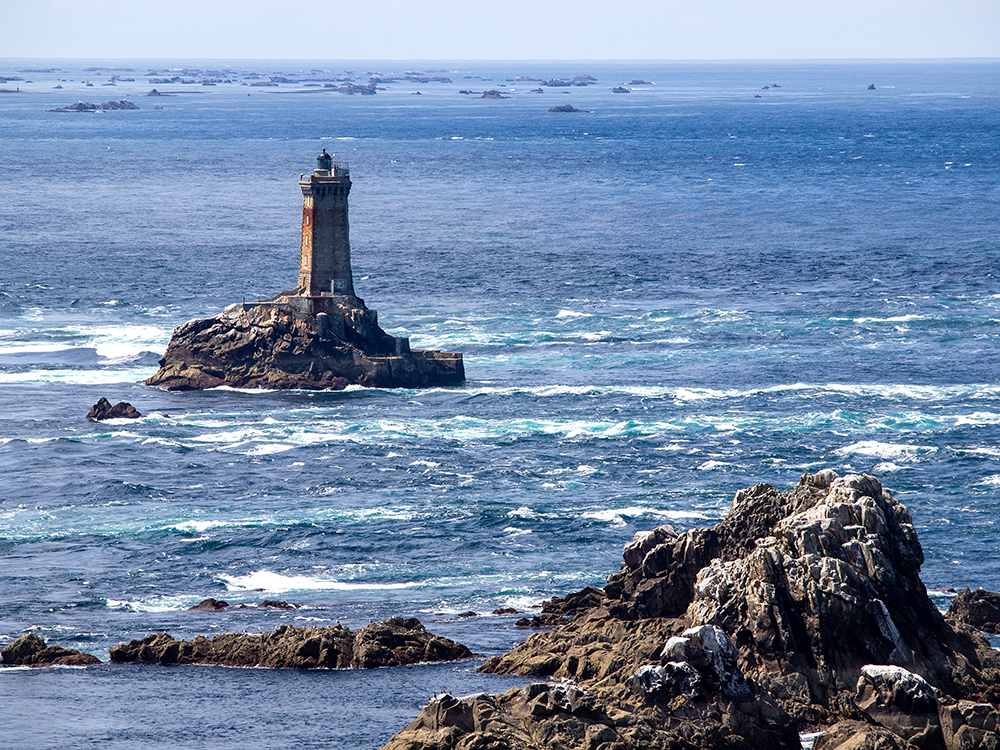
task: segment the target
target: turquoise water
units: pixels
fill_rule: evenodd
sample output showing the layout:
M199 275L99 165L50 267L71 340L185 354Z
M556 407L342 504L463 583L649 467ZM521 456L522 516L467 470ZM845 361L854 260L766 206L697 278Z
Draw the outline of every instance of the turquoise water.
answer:
M4 61L0 75L21 75L21 93L0 95L0 484L0 644L28 630L102 657L118 642L163 629L184 638L229 629L264 631L282 623L359 625L394 614L412 615L486 655L523 637L511 618L487 613L603 582L634 532L667 522L682 528L718 521L736 490L763 480L784 488L819 467L876 474L913 513L927 559L921 575L942 606L951 587L1000 587L995 526L1000 495L999 287L1000 211L999 63L485 64L233 63L233 83L158 85L174 97L145 98L153 68L220 67L220 62L139 64L112 88L91 63ZM464 351L469 382L457 389L284 393L242 392L165 393L142 386L179 323L288 288L296 276L301 195L295 182L323 147L352 166L351 219L355 285L386 329L420 347ZM0 672L0 693L12 713L29 716L68 704L102 705L104 729L67 717L46 729L15 722L0 747L232 746L233 736L203 717L179 735L166 705L198 713L205 694L218 696L217 719L245 730L246 748L286 743L377 748L434 692L506 688L470 674L471 664L370 675L275 675L263 670L92 669ZM247 70L293 78L341 78L345 70L448 75L453 83L392 82L374 97L305 92L303 82L263 88L240 85ZM185 608L209 596L243 604L276 597L308 605L294 612L188 613ZM129 401L147 416L137 422L88 423L82 416L99 397ZM546 79L585 73L598 78L596 86L529 93L538 83L505 81L520 75ZM129 98L141 109L87 114L47 112L55 106ZM323 698L316 721L286 720L304 691ZM458 91L502 88L510 99L482 101ZM609 90L634 78L656 82L624 95ZM548 113L565 102L586 113Z

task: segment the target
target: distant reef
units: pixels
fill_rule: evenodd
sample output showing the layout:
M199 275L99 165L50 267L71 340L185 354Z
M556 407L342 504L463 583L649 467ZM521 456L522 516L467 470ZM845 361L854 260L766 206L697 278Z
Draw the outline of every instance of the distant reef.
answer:
M508 653L489 659L479 671L530 676L544 679L499 695L437 696L385 746L385 750L451 750L455 748L504 748L620 750L801 750L800 731L816 732L814 750L968 750L1000 747L1000 656L979 632L938 612L918 576L924 556L909 513L874 477L822 471L804 475L791 491L781 492L763 483L736 493L727 516L715 526L678 533L670 525L639 533L624 549L621 569L609 577L603 591L592 589L561 601L572 621L533 635ZM993 626L996 597L968 592L955 610Z
M140 108L131 101L123 100L117 101L108 101L101 104L80 101L73 105L65 107L53 109L47 111L54 112L93 112L111 110L135 110Z

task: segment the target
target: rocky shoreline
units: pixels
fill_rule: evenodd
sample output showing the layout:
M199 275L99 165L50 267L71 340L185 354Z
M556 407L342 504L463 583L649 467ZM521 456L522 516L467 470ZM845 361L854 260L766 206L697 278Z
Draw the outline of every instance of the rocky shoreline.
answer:
M454 748L546 748L712 750L727 748L798 750L801 730L818 731L814 750L881 748L951 750L1000 747L1000 656L980 633L935 609L918 575L924 557L908 511L875 478L861 474L838 477L830 470L804 476L789 493L762 484L737 493L727 517L715 526L679 534L668 526L641 533L624 549L622 569L608 578L601 600L578 611L572 622L531 636L506 654L487 660L481 671L548 678L501 695L437 696L385 746L385 750L442 750Z
M542 678L502 694L438 695L382 750L512 750L516 748L604 750L799 750L803 731L815 734L814 750L960 750L1000 747L1000 655L977 629L996 630L1000 595L967 589L957 594L946 616L933 605L919 576L923 553L908 512L875 478L865 475L838 476L828 470L805 476L787 493L763 484L737 492L727 516L715 526L679 533L667 525L639 534L624 548L621 569L608 577L604 590L592 587L544 602L539 622L559 623L482 664L480 672ZM198 664L291 669L360 669L472 658L467 647L427 632L417 619L396 617L353 631L345 627L280 627L266 634L226 633L183 641L161 632L110 649L112 663ZM95 656L47 644L30 632L2 649L2 666L84 666L99 663ZM215 610L229 605L208 599L198 607ZM264 602L261 606L295 607L285 602Z
M393 617L353 631L339 624L333 627L304 627L280 626L271 633L257 634L226 632L209 639L199 635L190 641L178 640L166 633L153 634L110 648L110 662L158 664L162 666L196 664L236 667L261 667L283 669L366 669L422 663L456 661L473 657L473 653L463 644L429 633L416 618ZM86 666L101 663L96 656L54 645L47 645L36 633L26 633L0 651L0 667Z

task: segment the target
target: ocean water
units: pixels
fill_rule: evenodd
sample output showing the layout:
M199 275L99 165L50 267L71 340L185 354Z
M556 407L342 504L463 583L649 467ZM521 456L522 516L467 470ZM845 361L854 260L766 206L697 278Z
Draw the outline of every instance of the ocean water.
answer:
M149 74L200 81L223 62L0 60L1 89L0 117L0 645L27 631L105 658L111 645L163 629L179 637L340 621L354 628L391 615L409 615L489 656L525 636L497 607L527 610L545 598L603 582L634 533L666 522L683 529L718 521L736 490L763 481L784 489L818 468L876 474L911 510L927 557L921 576L941 607L955 587L999 588L1000 372L1000 62L686 63L233 63L217 85L149 84ZM517 681L472 673L475 662L363 673L118 667L0 671L5 720L0 747L379 747L436 692L502 691ZM351 220L355 286L387 330L419 347L463 351L469 380L458 389L168 393L142 386L179 323L291 287L296 277L301 195L295 182L324 147L352 166ZM304 78L366 80L374 70L389 78L414 71L453 82L389 82L373 97L311 91ZM236 604L278 598L305 605L296 611L187 612L209 595ZM92 425L83 415L101 397L132 402L145 418ZM140 110L56 114L52 108L125 98ZM531 93L535 80L584 75L597 84ZM249 72L300 81L253 88ZM493 101L458 92L490 88L510 97ZM609 90L635 78L653 82L619 95ZM585 112L548 113L566 102Z

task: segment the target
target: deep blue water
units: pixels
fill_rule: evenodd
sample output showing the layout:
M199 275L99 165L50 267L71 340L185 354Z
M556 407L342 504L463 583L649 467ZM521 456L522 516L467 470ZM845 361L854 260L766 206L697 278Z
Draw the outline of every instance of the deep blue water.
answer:
M449 75L454 83L391 83L374 97L302 92L303 85L155 85L176 96L149 99L148 71L169 67L219 68L221 63L140 63L115 87L87 61L6 61L0 75L20 75L0 101L0 645L27 631L101 656L115 643L162 629L179 636L340 620L353 627L394 614L413 615L484 654L498 653L523 636L510 618L484 614L603 582L634 532L668 522L683 528L716 522L736 490L764 480L784 489L817 468L874 473L912 510L927 558L921 575L943 607L949 587L1000 587L996 525L1000 490L1000 238L1000 62L662 64L658 63L233 63L233 71L338 79L346 70ZM1 747L378 747L436 691L504 690L511 682L470 674L473 664L358 673L277 674L265 670L100 668L0 672L0 695L13 721L0 731ZM356 287L386 328L422 347L464 351L469 381L462 388L327 393L161 392L137 383L152 373L175 325L291 287L296 276L301 195L295 182L323 146L352 165L352 244ZM309 606L296 612L189 613L185 608L210 595L235 603L278 597ZM149 416L139 421L91 425L83 415L100 396L131 402ZM599 79L595 86L529 93L538 83L504 81L519 75L548 79L586 73ZM141 109L84 114L47 112L54 107L127 98ZM458 91L500 88L510 99L484 101ZM635 78L656 82L623 95L609 90ZM567 102L587 113L548 113Z

